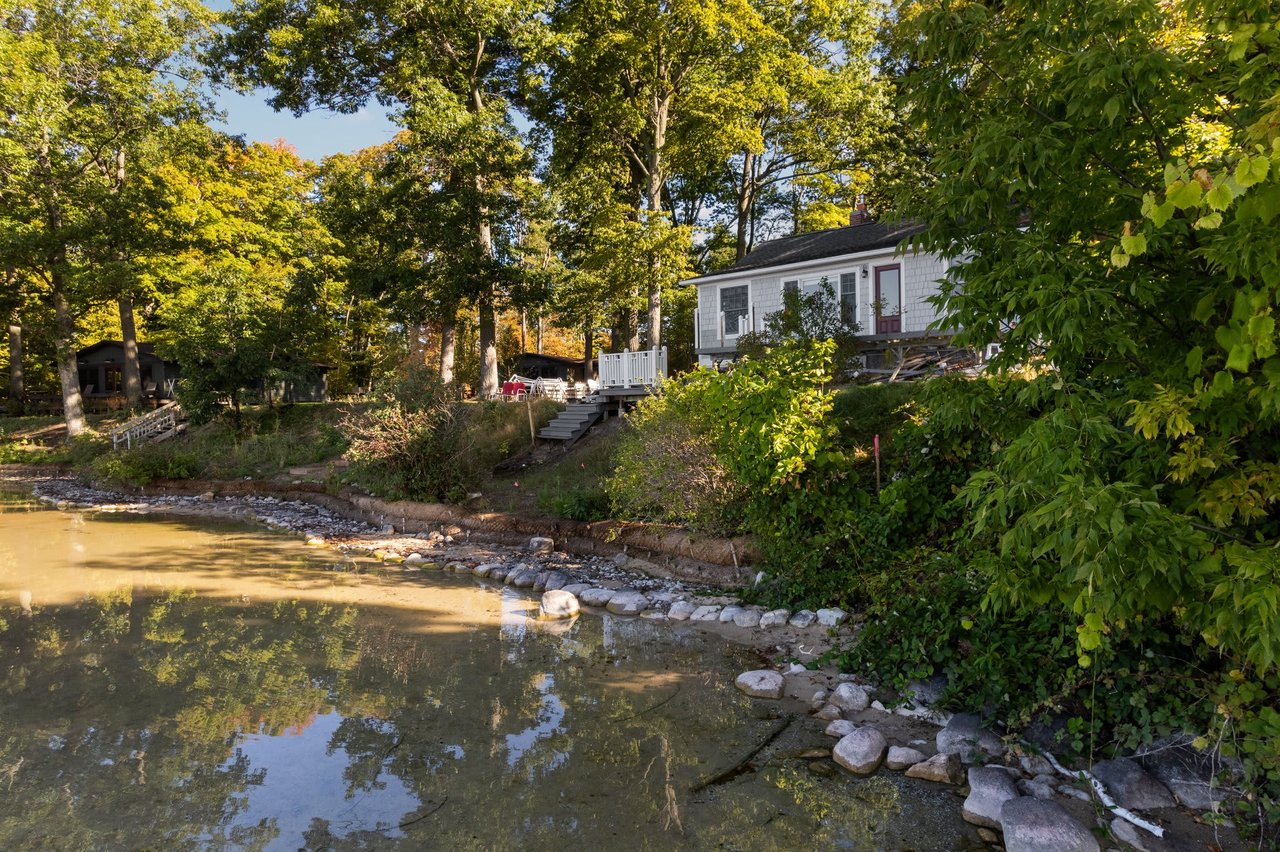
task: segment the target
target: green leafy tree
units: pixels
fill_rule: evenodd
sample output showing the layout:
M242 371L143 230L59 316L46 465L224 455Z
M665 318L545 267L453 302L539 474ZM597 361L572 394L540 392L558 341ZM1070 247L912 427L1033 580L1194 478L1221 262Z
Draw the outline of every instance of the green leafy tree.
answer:
M82 0L70 4L13 0L0 7L0 110L4 115L4 132L0 141L0 203L4 205L3 261L35 278L53 310L57 358L67 430L72 437L86 428L75 357L77 315L103 293L95 287L102 271L100 247L118 233L120 172L126 151L165 124L181 119L192 110L192 95L182 78L187 56L208 15L195 0L129 0L124 3Z
M954 4L927 1L900 3L891 53L910 115L930 128L929 186L912 188L918 215L930 224L922 244L957 258L944 306L967 343L1005 342L1001 361L1043 365L1022 396L1041 413L966 488L976 539L990 547L991 601L1025 609L1057 598L1078 616L1081 659L1143 619L1168 618L1235 659L1265 673L1280 659L1279 460L1280 371L1272 313L1280 279L1274 94L1280 86L1274 7L1267 3L1129 2Z
M455 289L466 294L478 307L481 358L480 395L487 398L498 394L498 368L495 312L515 273L511 253L521 188L531 164L509 115L517 86L515 59L521 42L535 26L536 5L528 0L474 0L453 4L417 5L381 0L341 3L330 0L238 0L223 19L227 26L213 55L234 79L273 88L272 106L297 112L320 106L352 113L373 99L399 107L398 116L441 171L424 178L424 189L438 194L454 227L451 249L434 258Z

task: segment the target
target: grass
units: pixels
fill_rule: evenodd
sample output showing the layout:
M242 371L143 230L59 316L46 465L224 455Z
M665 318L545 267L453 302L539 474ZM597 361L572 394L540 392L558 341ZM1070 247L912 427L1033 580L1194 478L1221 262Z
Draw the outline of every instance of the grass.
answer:
M229 415L190 430L185 436L163 443L146 445L130 451L105 454L93 462L91 470L97 476L110 481L140 485L159 479L237 479L246 477L268 479L279 476L292 467L321 462L341 455L347 444L336 425L352 406L329 403L314 403L271 408L264 405L243 409L241 431L236 433Z
M501 511L534 514L547 514L578 520L598 520L607 516L609 507L602 483L612 469L614 452L618 439L617 428L606 428L581 441L567 453L544 464L530 466L525 469L492 477L480 487L486 506Z

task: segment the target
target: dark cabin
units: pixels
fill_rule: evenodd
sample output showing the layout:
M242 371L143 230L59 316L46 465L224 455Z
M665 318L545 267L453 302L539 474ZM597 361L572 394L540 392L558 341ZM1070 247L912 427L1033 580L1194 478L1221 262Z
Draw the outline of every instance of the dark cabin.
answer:
M583 360L557 356L526 352L517 359L516 373L522 377L534 379L559 379L569 382L584 382Z
M275 403L328 402L327 375L331 368L325 364L312 363L291 379L272 382L260 380L254 384L253 389L262 395L264 402Z
M82 395L89 399L124 396L124 347L121 341L103 340L77 351L77 361ZM155 399L172 399L174 394L174 387L180 376L178 363L165 360L156 355L152 343L138 343L138 356L143 396Z

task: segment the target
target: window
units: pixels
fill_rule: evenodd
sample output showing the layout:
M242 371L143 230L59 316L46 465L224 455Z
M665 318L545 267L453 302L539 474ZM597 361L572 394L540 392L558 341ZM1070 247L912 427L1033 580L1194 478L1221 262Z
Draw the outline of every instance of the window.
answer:
M720 308L723 318L725 335L737 335L747 331L748 301L749 285L744 285L725 287L720 290Z
M857 289L858 273L841 273L840 278L839 300L841 321L847 326L853 328L857 322Z
M799 281L795 280L791 280L783 282L783 291L784 297L789 294L799 294Z

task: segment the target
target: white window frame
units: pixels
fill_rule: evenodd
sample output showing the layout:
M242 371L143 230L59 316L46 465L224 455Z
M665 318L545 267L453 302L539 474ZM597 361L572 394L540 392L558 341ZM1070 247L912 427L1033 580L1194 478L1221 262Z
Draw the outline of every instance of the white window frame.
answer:
M723 327L723 338L725 342L734 341L742 334L752 330L753 306L751 282L726 282L716 285L715 307L717 322L716 332L718 336ZM738 324L738 332L730 334L727 328L720 325L724 316L722 297L723 289L745 287L747 292L747 303L745 316Z

